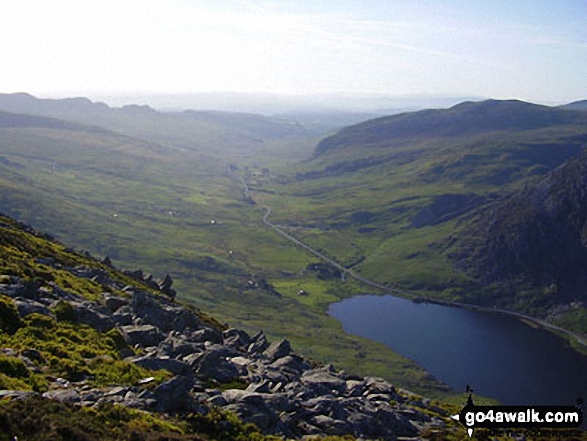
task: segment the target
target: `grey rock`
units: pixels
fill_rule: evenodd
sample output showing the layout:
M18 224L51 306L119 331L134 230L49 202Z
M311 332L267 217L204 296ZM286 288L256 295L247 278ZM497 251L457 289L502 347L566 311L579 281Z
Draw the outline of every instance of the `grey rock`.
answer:
M398 397L397 391L391 384L384 380L380 378L374 377L365 377L365 383L370 393L374 393L390 395L388 396L392 397Z
M53 390L43 393L42 397L66 403L76 403L81 401L79 393L74 389L67 389L63 390Z
M272 369L278 370L289 377L290 380L296 379L304 372L309 370L313 367L301 357L294 355L288 355L284 357L279 358L269 365L268 367Z
M265 399L266 406L274 412L278 413L286 412L290 412L299 406L288 394L282 393L272 393L268 394L264 397Z
M174 320L172 324L172 328L177 331L182 332L199 329L201 327L201 323L197 315L187 309L183 308L179 308L175 315Z
M252 336L251 342L248 348L248 352L252 354L261 353L267 349L270 345L266 337L262 331L261 331L253 337Z
M233 349L219 345L214 345L205 352L196 358L192 365L196 374L200 376L222 381L227 381L236 377L246 375L247 371L245 367L232 362L231 358L240 355Z
M347 380L346 382L347 396L352 397L357 397L362 396L365 392L367 387L364 382L365 381L351 380Z
M177 376L159 385L154 391L154 397L156 401L156 409L161 412L174 412L189 408L189 394L195 383L195 379L185 376Z
M117 326L125 326L133 324L132 316L132 312L129 306L126 305L121 307L113 314L112 314L111 318Z
M28 391L12 390L0 390L0 400L7 399L16 400L20 400L28 398L34 396L39 395L35 392Z
M204 345L197 343L190 342L184 338L170 335L158 345L158 351L159 355L164 355L178 359L186 357L192 354L198 354L204 351L205 349Z
M152 325L160 329L164 332L171 331L174 320L175 311L171 311L162 304L162 299L158 299L146 292L142 291L135 291L131 301L131 308L134 314L144 322Z
M283 339L272 343L263 353L266 357L272 361L274 361L278 359L286 356L291 353L291 346L288 340Z
M24 286L20 278L6 275L2 275L0 283L0 293L8 296L13 298L18 297L19 293L23 288Z
M73 302L72 305L74 309L75 322L85 324L101 332L106 332L115 327L115 323L109 316L98 311L93 303L85 302L81 303Z
M14 300L14 302L20 317L23 318L33 313L36 313L48 316L54 317L50 310L44 305L34 300L19 297Z
M35 361L39 363L44 363L45 361L42 355L39 351L35 349L27 348L21 352L21 354L31 360Z
M163 369L175 375L187 375L190 371L190 366L186 363L175 359L158 357L147 355L142 357L126 359L126 360L144 368L152 370L158 370Z
M270 381L266 379L265 379L261 381L256 383L251 383L246 389L246 391L250 392L263 393L270 393L273 386L273 382Z
M82 402L83 402L90 403L88 402L94 403L96 402L104 396L104 393L98 389L92 389L90 390L81 392L80 394L80 398Z
M191 334L190 341L197 342L205 343L206 342L210 342L216 344L221 344L223 341L222 334L218 329L207 327L205 327Z
M255 399L258 403L258 404L263 405L263 395L258 393L245 390L237 389L228 389L222 392L222 394L227 403L243 402L246 399L248 399L249 404L254 404Z
M128 340L131 345L139 345L143 347L156 346L165 338L164 334L156 327L149 324L137 326L131 325L123 326L120 328L124 335L128 336Z
M119 310L120 308L129 304L128 300L110 293L102 293L102 302L105 306L107 308L113 313Z
M223 332L223 344L225 345L234 347L240 349L246 349L251 343L251 339L249 335L244 331L233 328L231 328Z
M313 418L313 424L323 430L326 434L331 435L343 435L348 434L352 432L351 426L347 422L339 420L334 419L330 417L322 415L318 415Z
M332 417L333 419L344 420L349 414L338 398L330 397L318 397L305 401L303 405L312 415L323 415Z
M122 397L126 395L126 394L130 389L127 387L122 387L118 386L112 388L104 393L104 396L118 396Z
M207 399L207 402L212 405L223 407L227 405L228 403L224 397L223 395L216 395Z
M311 370L304 372L300 381L318 395L341 394L345 392L346 388L346 382L334 374L324 370Z
M379 394L375 393L377 394L369 394L365 395L365 399L369 401L378 402L383 402L388 403L391 401L391 397L389 395L383 394Z

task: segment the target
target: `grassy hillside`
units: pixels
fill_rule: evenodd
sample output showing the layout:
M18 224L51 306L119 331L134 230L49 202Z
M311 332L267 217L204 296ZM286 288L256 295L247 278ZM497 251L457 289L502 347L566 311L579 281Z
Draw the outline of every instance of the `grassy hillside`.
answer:
M132 344L145 327L158 330L169 321L160 319L168 312L184 319L169 336L175 343L200 338L194 327L201 327L199 336L221 340L223 350L231 354L225 327L206 314L172 300L153 283L145 283L83 253L74 252L45 234L0 215L0 440L58 440L69 441L120 440L229 441L234 440L277 441L285 438L270 435L218 404L213 406L195 395L216 389L241 393L251 381L245 374L233 381L217 380L202 372L197 373L176 370L178 364L190 369L190 364L168 356L158 357L149 342ZM446 418L447 410L456 411L457 407L435 402L428 412L437 419L426 432L443 433L452 440L458 429ZM123 317L131 310L140 316L140 325L121 326L113 311ZM403 395L395 394L404 411L420 398L402 390ZM259 412L271 419L271 393L250 395L257 401L266 399L268 404ZM193 359L203 347L220 347L204 341L200 344L188 344L186 353ZM409 414L432 421L420 409L422 403L418 401ZM323 436L324 441L354 440L350 433L343 436ZM148 307L141 310L140 299L148 299ZM144 359L157 360L159 364L144 365ZM308 370L315 368L298 356ZM283 400L283 393L276 398Z
M486 281L477 274L463 269L451 259L451 241L458 238L469 221L483 215L485 207L509 195L523 182L533 182L579 154L587 144L587 118L584 113L556 109L519 102L464 103L447 110L432 110L377 119L344 129L319 143L315 157L293 168L281 169L277 178L252 181L253 188L262 189L254 195L260 202L271 206L271 220L288 228L291 233L367 278L418 294L453 301L473 300ZM534 309L533 313L547 314L544 309ZM514 202L508 210L516 212Z
M79 110L85 120L108 127L102 131L86 126L8 125L0 128L0 209L101 257L109 255L118 266L141 269L156 274L171 273L180 292L224 321L252 331L263 329L272 337L286 337L306 355L358 373L379 375L418 392L445 396L451 392L409 361L376 344L344 334L339 323L325 314L330 302L376 289L336 275L327 277L313 265L320 260L260 222L267 206L271 208L269 219L291 235L367 279L424 296L463 301L483 286L479 276L454 264L451 238L459 238L467 224L489 205L515 190L521 182L540 178L581 152L587 140L587 118L585 114L516 102L465 103L454 108L387 117L352 126L321 142L312 158L313 138L290 137L279 124L265 137L263 129L245 129L258 117L207 113L205 126L200 114L164 115L147 108L110 109L81 100L76 102L108 117L94 117L89 110ZM246 195L241 178L251 191ZM568 319L569 328L580 329Z
M0 206L3 211L38 228L50 231L58 238L101 257L109 256L118 267L139 268L154 274L170 273L182 295L225 321L252 331L263 329L271 337L286 337L302 351L317 360L332 363L358 373L380 375L418 391L445 394L448 390L411 362L376 344L344 334L340 323L324 314L328 304L360 291L361 287L350 281L318 279L318 273L305 269L317 259L274 233L260 222L264 210L246 200L239 176L262 176L262 167L227 167L230 156L221 161L160 143L147 142L112 132L97 133L40 127L5 127L0 130ZM308 298L297 296L300 288L312 293Z

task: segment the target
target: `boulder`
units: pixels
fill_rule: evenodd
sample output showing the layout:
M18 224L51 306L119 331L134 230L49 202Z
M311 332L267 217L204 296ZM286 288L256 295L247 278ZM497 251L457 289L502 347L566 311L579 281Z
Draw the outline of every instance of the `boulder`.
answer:
M286 356L291 353L291 346L288 340L283 339L272 343L269 346L263 353L269 360L274 361L278 359Z
M156 346L165 339L165 335L156 327L147 323L146 325L130 325L119 327L128 340L131 345L139 345L143 347Z
M341 420L345 420L348 415L348 412L338 398L332 397L316 397L308 400L303 403L304 408L308 410L313 415L321 415L328 416L334 419Z
M131 303L131 311L144 322L152 325L160 329L164 332L169 332L172 328L172 324L174 321L174 312L170 311L165 307L162 304L157 298L144 291L134 291Z
M205 352L200 355L193 361L192 366L196 374L203 377L225 382L236 377L246 375L247 371L246 367L232 362L231 358L239 356L238 352L225 346L217 345L213 345Z
M95 304L88 302L80 303L76 302L72 304L74 311L74 318L77 323L85 324L95 329L100 332L106 332L115 327L114 321L107 315L99 311Z
M301 378L301 382L315 394L318 395L335 395L344 393L346 389L346 382L333 373L320 369L305 371Z
M104 292L102 295L102 302L107 309L113 313L117 311L122 307L129 304L128 300L118 296L108 293Z
M279 358L272 363L268 365L269 368L274 369L279 371L290 378L290 380L297 379L304 372L311 369L313 367L301 357L296 355L288 355L284 357Z
M130 306L126 305L120 307L116 312L111 315L111 318L117 326L124 326L129 325L133 323L132 312Z
M163 369L175 375L187 375L190 371L190 367L187 363L177 360L169 358L156 357L148 355L140 357L127 359L127 361L147 369L154 370L158 370Z
M161 356L167 356L173 358L180 359L188 356L192 354L197 354L201 353L205 350L205 346L200 343L195 343L191 342L179 335L179 336L170 335L158 345L158 354Z
M252 354L257 353L261 353L267 349L270 345L266 337L262 331L261 331L253 337L252 336L251 342L248 348L248 352Z
M60 390L53 390L43 393L42 397L66 403L76 403L81 401L79 393L74 389L64 389Z
M251 343L251 339L249 335L245 331L236 329L235 328L231 328L223 332L223 344L225 345L234 347L238 349L246 349Z
M189 409L189 394L195 383L195 379L185 376L177 376L158 386L153 392L153 396L156 401L155 408L160 412L177 412L185 409Z
M19 297L14 300L14 302L20 317L23 318L31 314L36 313L53 317L53 315L48 307L34 300Z
M192 333L189 340L195 342L200 342L204 343L206 342L210 342L214 344L221 344L223 340L222 333L218 330L214 328L209 327L205 327Z
M174 319L173 323L171 325L172 329L179 332L184 332L192 330L196 330L201 327L201 323L197 315L191 311L185 308L175 308L176 313Z

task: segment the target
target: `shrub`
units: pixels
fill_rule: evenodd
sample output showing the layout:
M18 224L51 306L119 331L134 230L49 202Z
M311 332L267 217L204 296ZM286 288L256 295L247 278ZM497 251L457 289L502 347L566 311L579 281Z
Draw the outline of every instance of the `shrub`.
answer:
M0 330L9 334L14 334L23 324L13 303L11 299L4 296L0 296Z
M23 361L16 357L6 356L0 355L0 372L8 376L13 378L17 378L21 379L29 377L29 372L26 366Z
M105 333L105 343L113 349L117 351L121 351L128 348L128 345L125 340L121 332L118 329L114 328Z
M57 319L60 321L75 322L75 311L72 305L68 302L61 300L55 306L52 311Z
M26 317L25 322L30 326L35 328L46 329L52 329L56 327L56 321L50 317L36 313L32 313Z

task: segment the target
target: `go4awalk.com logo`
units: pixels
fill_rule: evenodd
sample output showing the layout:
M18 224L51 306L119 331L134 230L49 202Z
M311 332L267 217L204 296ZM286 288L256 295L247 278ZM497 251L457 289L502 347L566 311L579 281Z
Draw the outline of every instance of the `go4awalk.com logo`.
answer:
M459 413L450 417L465 426L470 438L475 428L498 429L572 429L577 428L582 424L583 418L582 411L579 407L571 406L476 406L473 402L470 391L467 403Z

